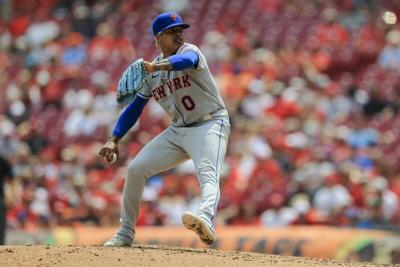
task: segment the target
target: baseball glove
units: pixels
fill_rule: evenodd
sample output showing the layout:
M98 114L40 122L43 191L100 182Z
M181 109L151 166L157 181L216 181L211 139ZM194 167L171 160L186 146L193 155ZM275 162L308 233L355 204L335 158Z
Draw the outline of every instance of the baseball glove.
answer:
M117 97L117 103L124 105L131 103L134 99L139 90L143 87L145 80L148 76L148 72L143 62L142 58L135 61L126 69L121 78L118 84Z

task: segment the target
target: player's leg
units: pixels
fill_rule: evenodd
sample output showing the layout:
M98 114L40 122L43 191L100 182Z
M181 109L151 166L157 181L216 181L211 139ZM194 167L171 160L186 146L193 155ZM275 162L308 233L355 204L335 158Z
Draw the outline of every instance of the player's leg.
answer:
M214 223L219 196L219 177L226 151L230 129L228 118L212 120L196 127L188 128L183 140L183 146L186 151L194 162L201 190L201 200L197 215L188 213L184 215L183 220L186 227L198 233L203 242L210 244L214 240L206 240L210 239L207 233L203 233L209 229L200 229L201 225L195 223L199 221L195 218L197 216L204 220L213 232L214 230Z
M165 131L145 145L139 153L129 163L127 176L125 180L123 192L123 200L121 214L121 226L115 237L119 238L124 244L122 245L129 245L133 242L135 233L135 226L139 210L140 201L146 180L153 175L173 167L189 158L183 149L176 145L179 141L179 138L171 128L167 128ZM112 246L114 241L110 240L109 244L104 244Z

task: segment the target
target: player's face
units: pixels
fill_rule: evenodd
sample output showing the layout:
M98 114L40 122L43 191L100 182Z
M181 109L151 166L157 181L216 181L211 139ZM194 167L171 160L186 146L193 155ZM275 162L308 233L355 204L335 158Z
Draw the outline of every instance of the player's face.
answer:
M184 42L183 30L185 30L183 28L178 26L179 27L174 27L166 30L161 33L156 37L159 45L161 49L174 50L178 49Z

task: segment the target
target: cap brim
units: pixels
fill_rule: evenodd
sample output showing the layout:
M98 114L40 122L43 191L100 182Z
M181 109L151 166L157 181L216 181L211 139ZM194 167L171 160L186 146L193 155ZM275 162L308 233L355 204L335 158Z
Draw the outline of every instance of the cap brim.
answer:
M161 33L166 30L174 27L178 27L179 26L184 28L185 29L189 28L190 26L189 24L181 23L176 23L172 24L166 27L161 31L158 33Z

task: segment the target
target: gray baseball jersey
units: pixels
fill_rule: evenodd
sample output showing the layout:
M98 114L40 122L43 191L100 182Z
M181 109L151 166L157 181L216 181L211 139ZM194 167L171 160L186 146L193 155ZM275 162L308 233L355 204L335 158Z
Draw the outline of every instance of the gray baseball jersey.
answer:
M194 44L184 43L178 50L176 54L179 54L189 50L195 51L199 56L199 61L196 68L191 68L180 71L161 71L153 72L147 79L145 84L139 93L140 96L147 99L153 97L171 117L173 126L187 126L194 123L206 115L221 110L225 110L225 106L219 92L216 84L211 74L204 56L200 50ZM154 61L163 59L162 53Z

